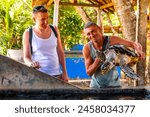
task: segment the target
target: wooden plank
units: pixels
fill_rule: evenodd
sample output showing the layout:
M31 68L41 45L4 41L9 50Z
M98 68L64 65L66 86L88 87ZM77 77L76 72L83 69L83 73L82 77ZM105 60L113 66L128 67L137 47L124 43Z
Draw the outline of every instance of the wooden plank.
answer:
M74 3L64 2L60 2L60 5L69 6L78 6L91 7L99 7L99 5L93 4L81 3Z
M113 3L108 3L110 4L107 4L100 6L100 9L106 9L113 6Z

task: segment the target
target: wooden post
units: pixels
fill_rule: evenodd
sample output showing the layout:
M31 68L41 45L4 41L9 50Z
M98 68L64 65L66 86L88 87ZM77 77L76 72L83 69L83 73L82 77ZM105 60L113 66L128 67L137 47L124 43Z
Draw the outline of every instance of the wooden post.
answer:
M138 37L139 33L139 18L140 8L139 10L140 5L139 2L141 1L137 0L137 6L136 19L136 27L135 38L135 42L138 42L138 38L140 37ZM137 86L138 85L138 81L137 80L133 80L133 86ZM137 72L137 66L135 65L131 68L135 69L133 70Z
M61 0L54 0L54 12L53 17L54 15L53 20L53 24L54 26L58 26L58 21L59 7L59 1Z
M100 8L96 8L97 14L97 25L100 26L102 30L102 34L104 34L104 29L102 23L102 22L101 9Z
M146 48L146 84L150 84L150 37L147 36L147 40L146 45L147 43ZM148 21L148 28L147 26L148 30L147 33L150 33L150 1L147 9Z
M135 41L138 42L138 38L139 30L138 31L139 27L139 11L140 13L139 8L140 4L139 6L139 0L137 0L137 8L136 21L136 32Z
M150 84L150 39L147 35L147 44L146 48L147 46L146 51L146 84ZM150 29L149 28L148 33L150 33ZM148 22L150 23L150 21ZM149 25L150 25L150 24L149 24Z

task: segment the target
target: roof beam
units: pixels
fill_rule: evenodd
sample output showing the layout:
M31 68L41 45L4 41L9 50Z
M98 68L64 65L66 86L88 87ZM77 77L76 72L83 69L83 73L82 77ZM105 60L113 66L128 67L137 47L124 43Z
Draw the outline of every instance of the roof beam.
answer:
M98 0L99 3L106 4L104 1L105 0Z
M92 4L82 3L75 3L63 2L58 3L61 5L68 6L75 6L88 7L100 7L101 10L106 10L106 9L109 10L107 8L114 6L113 5L113 3L111 3L104 5L100 6L96 4ZM106 13L107 12L109 11L106 11Z
M80 3L73 3L63 2L58 3L61 5L72 6L78 6L91 7L99 7L99 5L93 4Z
M100 6L100 9L105 9L113 6L113 3L111 3L104 5Z

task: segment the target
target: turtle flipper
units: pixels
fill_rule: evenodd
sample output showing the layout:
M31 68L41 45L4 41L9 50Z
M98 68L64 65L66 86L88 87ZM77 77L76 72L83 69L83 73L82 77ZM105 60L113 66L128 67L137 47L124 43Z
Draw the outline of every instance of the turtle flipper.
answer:
M140 78L135 72L133 69L128 66L121 66L121 71L123 71L127 77L128 76L130 78L134 79L135 80L139 80Z

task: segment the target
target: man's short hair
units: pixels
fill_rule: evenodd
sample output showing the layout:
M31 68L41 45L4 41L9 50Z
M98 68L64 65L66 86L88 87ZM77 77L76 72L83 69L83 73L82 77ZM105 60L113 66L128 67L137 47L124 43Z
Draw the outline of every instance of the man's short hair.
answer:
M42 12L47 12L48 10L44 7L46 6L40 5L38 6L34 6L33 10L32 11L33 13Z
M91 26L99 26L97 24L91 21L89 21L89 22L85 24L84 29L85 29Z

